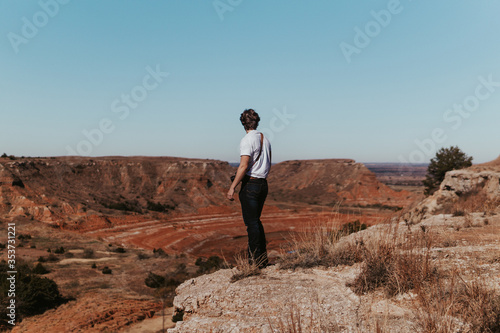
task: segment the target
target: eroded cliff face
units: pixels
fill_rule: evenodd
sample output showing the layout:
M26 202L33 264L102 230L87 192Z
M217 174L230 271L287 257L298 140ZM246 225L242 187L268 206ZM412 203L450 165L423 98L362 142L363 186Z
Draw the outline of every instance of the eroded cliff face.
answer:
M225 195L230 184L230 177L236 169L223 161L164 157L104 157L94 158L72 157L52 158L25 158L13 160L0 157L0 215L6 217L25 216L54 225L81 231L101 230L119 225L154 220L164 220L172 217L199 214L230 214L239 212L239 205L226 199ZM339 204L356 207L372 206L391 207L403 207L414 200L414 195L405 191L398 192L379 182L374 174L363 165L352 160L285 161L273 166L269 177L270 189L268 204L284 203L306 207L311 204L330 206Z
M277 201L284 201L299 202L310 204L329 205L333 206L337 204L367 206L378 205L396 207L403 207L415 200L415 195L405 191L395 191L377 180L376 176L362 164L349 159L329 159L327 160L311 160L287 161L273 166L269 178L269 182L272 189L271 198Z
M139 219L138 215L149 214L195 213L200 208L225 204L224 195L234 169L226 162L219 161L160 157L102 157L98 158L58 157L59 158L23 159L14 160L0 159L0 213L11 217L21 215L30 216L37 220L49 223L64 224L68 227L92 228L110 224L118 220Z

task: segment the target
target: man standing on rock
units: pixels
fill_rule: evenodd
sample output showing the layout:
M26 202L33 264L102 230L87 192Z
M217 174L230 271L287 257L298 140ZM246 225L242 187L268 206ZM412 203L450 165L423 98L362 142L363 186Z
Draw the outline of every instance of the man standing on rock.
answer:
M267 138L261 133L256 130L258 126L260 119L259 115L252 109L247 109L240 115L240 120L247 133L240 143L240 164L233 181L227 194L227 198L232 202L236 186L241 182L242 184L239 195L244 223L247 227L249 260L262 268L268 265L265 233L260 219L262 211L268 192L267 177L271 167L271 145Z

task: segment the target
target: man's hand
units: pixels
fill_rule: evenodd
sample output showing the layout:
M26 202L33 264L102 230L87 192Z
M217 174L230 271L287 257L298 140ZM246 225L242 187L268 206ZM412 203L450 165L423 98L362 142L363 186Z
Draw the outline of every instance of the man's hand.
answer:
M230 188L227 194L227 197L230 201L234 201L234 194L235 190L232 188Z
M249 167L250 160L250 156L246 155L242 155L241 157L240 164L236 173L235 178L232 183L230 188L226 196L230 201L234 201L234 195L235 189L242 180L243 179L245 174Z

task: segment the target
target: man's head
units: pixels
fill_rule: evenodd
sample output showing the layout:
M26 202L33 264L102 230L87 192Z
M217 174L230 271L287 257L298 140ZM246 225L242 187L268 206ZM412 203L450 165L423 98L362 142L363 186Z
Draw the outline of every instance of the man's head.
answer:
M240 115L240 120L246 131L252 130L256 130L259 124L260 118L257 112L256 112L252 109L247 109Z

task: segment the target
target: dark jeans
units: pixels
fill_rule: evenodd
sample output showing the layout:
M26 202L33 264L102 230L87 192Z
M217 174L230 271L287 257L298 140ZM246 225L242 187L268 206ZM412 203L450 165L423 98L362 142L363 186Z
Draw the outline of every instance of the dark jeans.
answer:
M258 266L265 267L268 263L265 233L260 219L262 211L268 192L268 185L266 179L250 179L247 175L243 180L239 196L242 209L243 220L247 228L248 238L248 244L249 260L260 265Z

